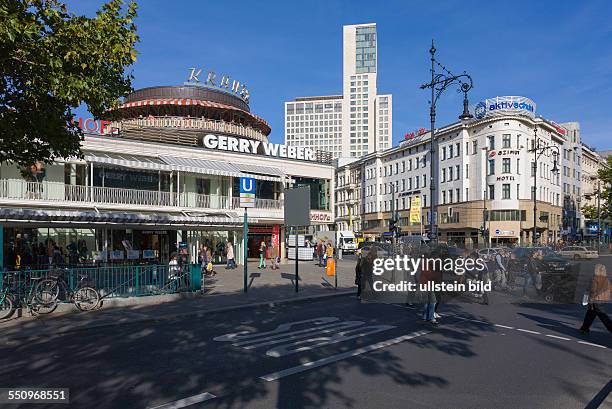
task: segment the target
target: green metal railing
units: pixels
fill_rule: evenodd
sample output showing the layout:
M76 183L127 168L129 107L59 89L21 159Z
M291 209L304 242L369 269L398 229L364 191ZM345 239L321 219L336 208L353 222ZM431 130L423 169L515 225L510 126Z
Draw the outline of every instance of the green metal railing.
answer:
M101 267L52 268L41 270L21 270L0 272L0 288L4 289L4 285L12 285L16 287L22 287L33 278L53 278L59 276L63 278L70 289L86 285L96 288L102 297L128 297L167 294L181 292L192 292L200 290L202 285L201 268L199 264L187 264L182 266L174 265L140 265L136 266L128 265Z

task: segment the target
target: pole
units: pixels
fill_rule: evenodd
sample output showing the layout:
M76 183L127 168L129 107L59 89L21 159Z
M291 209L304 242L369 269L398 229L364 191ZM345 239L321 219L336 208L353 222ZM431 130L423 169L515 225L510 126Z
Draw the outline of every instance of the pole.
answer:
M244 255L243 256L244 270L243 274L244 288L244 293L246 293L248 289L247 277L248 273L247 267L248 245L248 222L247 209L245 206L244 210L243 231L243 237L244 247L243 251Z
M487 213L486 204L486 190L483 190L483 221L482 230L483 242L485 245L485 249L487 246L487 242L488 242L487 238L486 229L486 211Z
M600 198L600 193L601 195L600 186L600 181L598 178L597 199L597 211L598 225L597 223L598 229L598 247L597 245L598 254L600 253L601 241L602 230L601 229L601 219Z
M436 198L435 195L435 168L434 164L435 146L435 115L436 117L435 108L435 54L436 50L434 45L434 41L432 39L432 46L430 50L431 58L431 85L430 118L430 132L431 136L430 145L430 222L429 224L430 238L434 246L437 242L437 230L434 234L434 214Z
M534 163L533 170L534 174L533 177L534 181L533 198L533 221L532 244L535 248L536 244L537 224L537 220L536 216L537 212L537 169L538 171L537 162L537 157L538 153L537 150L538 146L537 133L537 125L534 129Z
M298 246L298 228L296 225L295 230L295 292L297 293L299 289L299 285L298 282L299 278L298 267L299 262L298 264L299 259L298 252L299 247Z
M393 221L393 228L391 232L392 234L392 243L394 250L396 247L397 240L396 236L397 222L396 216L395 197L395 186L392 182L391 187L392 198L391 209L391 218Z

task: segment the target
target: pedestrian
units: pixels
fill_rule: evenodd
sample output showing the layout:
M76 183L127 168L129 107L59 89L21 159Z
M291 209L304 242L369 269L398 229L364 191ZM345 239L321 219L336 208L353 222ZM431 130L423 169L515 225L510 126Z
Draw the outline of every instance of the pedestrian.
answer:
M262 239L260 243L259 251L260 261L258 268L259 269L265 269L266 267L266 245L264 240Z
M272 264L271 268L275 270L280 268L280 253L277 245L272 244L270 253Z
M423 320L435 325L439 323L435 317L435 305L437 301L434 291L427 288L425 295L425 299L424 308L422 316ZM428 268L431 266L426 266L422 268L419 280L420 284L425 286L427 285L431 286L435 281L435 270Z
M377 257L377 250L373 247L371 247L368 252L359 259L357 263L356 270L356 276L355 281L358 287L357 292L357 296L362 299L361 295L364 290L371 292L373 291L373 271L374 261Z
M602 304L611 302L612 291L612 287L608 278L606 268L603 264L596 264L593 278L588 296L587 311L586 311L583 323L579 330L581 333L585 334L589 333L591 325L597 316L608 330L608 331L612 333L612 321L606 312Z
M361 257L357 257L357 262L355 268L355 284L357 287L357 296L360 300L361 298Z
M171 259L169 263L168 273L168 278L171 280L177 279L179 271L180 267L179 268L177 256L174 252L171 257Z
M226 268L228 269L232 269L236 268L236 266L234 252L233 246L231 241L228 241L226 248L226 252L227 264Z
M321 267L323 266L324 250L324 245L322 241L320 241L317 247L318 259L319 261L318 266Z

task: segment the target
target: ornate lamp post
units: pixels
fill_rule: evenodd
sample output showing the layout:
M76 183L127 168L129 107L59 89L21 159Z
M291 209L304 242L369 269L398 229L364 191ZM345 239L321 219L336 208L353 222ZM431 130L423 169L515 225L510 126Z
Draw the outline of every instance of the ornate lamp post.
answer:
M534 182L533 197L533 223L532 244L534 247L537 243L536 234L537 236L537 180L538 160L541 156L543 154L548 151L553 151L553 167L551 171L556 174L559 170L557 164L560 153L558 146L554 145L548 145L540 146L540 141L537 137L537 124L534 129L534 147L527 152L534 152L534 165L532 170Z
M429 51L431 55L431 82L421 85L421 89L431 88L430 113L430 132L431 136L430 143L430 201L429 234L430 240L435 244L438 240L436 213L437 200L436 187L437 172L436 165L437 160L436 153L436 147L437 141L435 135L435 130L436 108L437 102L443 91L453 84L459 84L458 92L463 92L464 96L463 103L463 112L458 118L464 121L473 117L469 112L467 94L473 87L473 82L471 76L465 73L458 75L454 75L444 66L439 63L435 57L436 50L433 39L432 44ZM436 65L441 68L442 73L436 74Z

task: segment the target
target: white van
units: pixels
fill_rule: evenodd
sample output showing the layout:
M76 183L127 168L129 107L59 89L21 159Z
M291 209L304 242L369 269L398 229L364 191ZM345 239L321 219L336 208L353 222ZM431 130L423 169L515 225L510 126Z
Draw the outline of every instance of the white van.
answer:
M343 253L352 253L354 254L357 248L357 244L355 236L353 231L338 231L337 237L337 241L336 245L338 249L341 249Z

